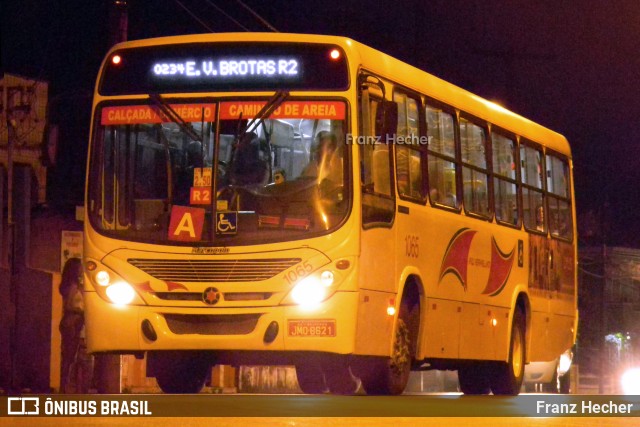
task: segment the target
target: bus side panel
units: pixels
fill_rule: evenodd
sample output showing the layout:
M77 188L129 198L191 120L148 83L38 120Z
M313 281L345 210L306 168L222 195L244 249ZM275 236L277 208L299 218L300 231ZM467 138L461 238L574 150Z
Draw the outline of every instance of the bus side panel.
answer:
M421 353L423 357L434 358L458 358L459 352L460 328L460 315L462 308L462 301L457 301L433 298L427 298L426 319L426 329L422 336Z
M529 292L531 307L531 316L528 353L530 361L552 360L558 356L548 344L553 332L549 328L550 318L549 269L548 239L545 235L530 234L527 243L528 281Z
M396 293L381 292L363 289L359 292L358 307L357 326L355 346L355 353L361 355L366 355L389 356L390 352L391 340L394 317L387 314L387 308L391 301L395 300Z
M492 337L494 352L492 359L495 360L506 361L508 357L509 351L510 336L511 326L509 322L511 309L502 307L491 307L489 317L496 320L496 321L492 328Z
M527 236L520 231L428 206L412 206L409 215L399 216L398 225L399 256L398 267L414 262L425 276L421 278L425 286L426 301L421 333L419 357L436 358L454 358L478 360L506 360L509 345L510 317L516 289L527 285L527 266L524 260L524 240ZM407 245L403 254L402 245L406 241L419 241L419 252L416 258L413 246Z
M357 329L355 344L356 354L389 356L393 326L393 316L387 316L386 311L390 301L395 301L398 292L394 266L395 229L387 227L377 227L360 232L361 248L360 264L358 280L360 291L358 302Z
M464 288L456 276L452 274L440 275L442 261L448 243L459 227L457 220L451 221L456 217L449 212L405 202L399 204L407 206L409 214L397 214L396 221L398 246L396 256L398 278L407 268L421 272L420 280L423 287L421 322L418 341L419 345L416 357L420 359L429 357L436 358L458 358L462 307L464 296Z
M573 345L574 335L574 323L577 310L575 296L575 265L575 252L572 244L553 239L550 243L551 266L550 271L550 311L552 315L550 321L550 330L555 331L549 344L557 355L562 353Z
M397 281L394 270L395 262L394 258L395 238L395 233L393 228L379 227L362 231L361 236L362 241L361 245L360 270L360 288L382 292L397 293Z
M470 220L467 233L473 233L468 249L466 286L464 310L468 326L462 329L460 358L482 360L507 360L511 327L510 317L515 305L515 297L526 281L527 276L523 258L524 244L522 240L523 234L516 230L484 221ZM469 315L470 310L474 315Z

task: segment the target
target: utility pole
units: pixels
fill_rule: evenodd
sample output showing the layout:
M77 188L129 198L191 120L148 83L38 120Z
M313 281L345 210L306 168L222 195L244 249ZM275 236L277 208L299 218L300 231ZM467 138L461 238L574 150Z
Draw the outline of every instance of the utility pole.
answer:
M102 354L95 357L95 367L94 372L98 393L120 393L121 389L121 377L120 379L122 357L117 354ZM127 40L128 30L128 7L127 0L109 0L109 47Z
M9 387L13 392L16 388L16 371L17 321L17 315L16 311L17 305L17 291L14 279L14 234L13 211L13 158L15 131L14 123L11 110L7 110L6 120L8 141L7 166L7 226L9 285L10 304L9 309L10 326L9 345L9 372L10 376L9 381Z
M109 7L109 19L108 23L109 27L109 47L110 47L118 43L126 41L128 36L128 5L127 0L111 0Z
M607 320L606 312L607 306L606 300L607 296L606 287L607 289L607 260L608 256L607 239L607 215L609 203L607 198L602 208L601 217L602 251L602 273L603 281L600 292L600 327L599 340L600 345L599 356L600 371L598 387L598 392L600 395L604 394L604 383L607 358L605 336L607 333L607 328L606 324Z

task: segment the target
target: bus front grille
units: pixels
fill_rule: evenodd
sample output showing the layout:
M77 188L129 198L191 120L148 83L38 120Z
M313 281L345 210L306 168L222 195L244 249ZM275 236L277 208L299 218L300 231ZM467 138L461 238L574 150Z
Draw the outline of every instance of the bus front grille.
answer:
M201 301L203 298L203 292L155 292L154 295L161 300L176 301ZM272 293L266 292L255 293L245 292L225 292L223 295L223 299L227 301L261 301L268 300L272 295Z
M167 324L172 333L180 335L189 334L212 335L245 335L251 333L256 327L258 321L262 314L211 315L164 314Z
M300 258L281 258L277 259L253 259L231 260L201 260L149 259L128 259L128 262L156 279L175 282L241 282L262 281L273 277L300 262Z

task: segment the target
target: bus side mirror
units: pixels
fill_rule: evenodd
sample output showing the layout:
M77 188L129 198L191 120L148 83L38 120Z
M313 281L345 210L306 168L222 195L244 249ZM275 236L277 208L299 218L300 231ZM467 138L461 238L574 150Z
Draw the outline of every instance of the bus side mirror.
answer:
M383 100L376 112L375 125L375 135L381 137L382 141L384 142L388 141L388 136L396 133L398 120L398 106L394 101Z
M80 206L76 206L75 209L75 217L76 221L83 222L84 222L85 218L85 209L84 205Z

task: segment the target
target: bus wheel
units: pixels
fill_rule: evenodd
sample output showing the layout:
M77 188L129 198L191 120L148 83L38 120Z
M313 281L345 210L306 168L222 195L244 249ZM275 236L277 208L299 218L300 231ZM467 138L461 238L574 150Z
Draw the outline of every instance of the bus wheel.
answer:
M323 370L327 385L331 394L347 395L354 394L358 389L360 385L358 379L353 376L346 358L343 356L337 356L335 357L327 358L323 366Z
M571 372L570 370L560 377L558 381L559 383L559 393L564 394L569 394L572 392L571 389Z
M541 389L542 387L542 392L547 393L557 393L559 392L559 388L558 383L559 385L557 370L557 366L551 381L548 383L543 383Z
M495 395L518 395L524 378L525 352L525 323L524 316L521 310L517 308L514 315L510 345L508 362L502 362L495 365L494 373L491 376L491 389Z
M156 374L156 379L159 386L164 393L174 393L178 394L195 393L199 393L202 389L209 374L211 365L209 360L201 354L189 352L177 352L164 352L157 355L158 372Z
M415 346L417 338L417 329L412 330L409 325L417 325L419 317L419 304L414 304L411 308L403 301L400 311L394 338L393 352L390 358L370 358L362 359L357 362L357 374L361 379L363 387L367 394L380 395L398 395L402 393L408 383Z
M307 365L296 364L296 374L299 386L302 391L307 394L321 394L327 392L327 387L324 375L320 366L313 358Z
M473 395L482 395L490 393L490 383L489 379L490 373L488 367L484 364L479 363L461 367L458 370L458 376L460 389L464 394Z

